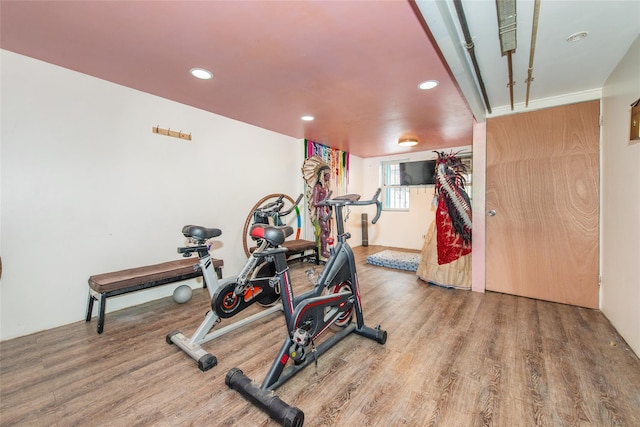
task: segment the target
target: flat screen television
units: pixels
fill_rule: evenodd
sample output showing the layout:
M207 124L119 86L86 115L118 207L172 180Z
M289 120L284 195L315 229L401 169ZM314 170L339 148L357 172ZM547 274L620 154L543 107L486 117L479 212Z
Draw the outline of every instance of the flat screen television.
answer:
M433 185L435 182L435 172L436 160L424 160L422 161L417 161L401 163L399 164L400 174L400 185Z

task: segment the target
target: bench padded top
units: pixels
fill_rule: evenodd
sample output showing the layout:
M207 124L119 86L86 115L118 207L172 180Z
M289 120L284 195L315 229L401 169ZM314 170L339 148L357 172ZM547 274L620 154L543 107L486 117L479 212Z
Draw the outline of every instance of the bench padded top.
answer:
M117 290L184 275L195 274L194 277L201 275L201 272L195 272L194 267L198 262L198 258L184 258L178 260L147 266L123 270L115 272L94 275L89 278L89 285L95 292L102 293ZM223 260L213 259L214 267L218 268L223 266Z
M287 248L291 252L297 252L307 250L314 250L317 245L315 241L303 240L300 239L296 240L290 240L283 242L282 246Z

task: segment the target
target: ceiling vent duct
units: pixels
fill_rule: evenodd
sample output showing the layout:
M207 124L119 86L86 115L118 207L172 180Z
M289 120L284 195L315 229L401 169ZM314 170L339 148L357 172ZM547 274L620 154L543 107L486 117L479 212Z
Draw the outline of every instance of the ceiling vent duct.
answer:
M507 56L509 77L509 81L507 85L510 91L510 95L511 111L514 107L513 94L513 87L515 83L513 79L512 60L512 55L515 51L517 47L517 40L516 33L517 27L516 16L516 0L496 0L496 5L498 20L498 30L502 56Z
M500 45L501 47L502 57L509 52L515 52L517 46L516 29L517 31L516 12L516 0L496 0L496 4L498 19Z

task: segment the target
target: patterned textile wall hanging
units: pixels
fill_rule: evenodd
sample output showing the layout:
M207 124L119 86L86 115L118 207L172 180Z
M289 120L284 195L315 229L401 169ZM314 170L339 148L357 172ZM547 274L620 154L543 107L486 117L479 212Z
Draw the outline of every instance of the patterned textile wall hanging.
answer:
M331 188L334 196L346 194L348 184L349 162L349 152L336 149L305 139L305 159L315 156L319 157L331 167Z

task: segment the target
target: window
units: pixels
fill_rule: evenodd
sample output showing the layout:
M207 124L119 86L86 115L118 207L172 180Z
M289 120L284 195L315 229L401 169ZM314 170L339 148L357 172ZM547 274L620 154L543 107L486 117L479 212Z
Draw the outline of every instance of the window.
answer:
M390 161L382 162L382 206L384 210L392 210L405 211L409 210L409 186L400 186L400 168L399 166L400 160Z

